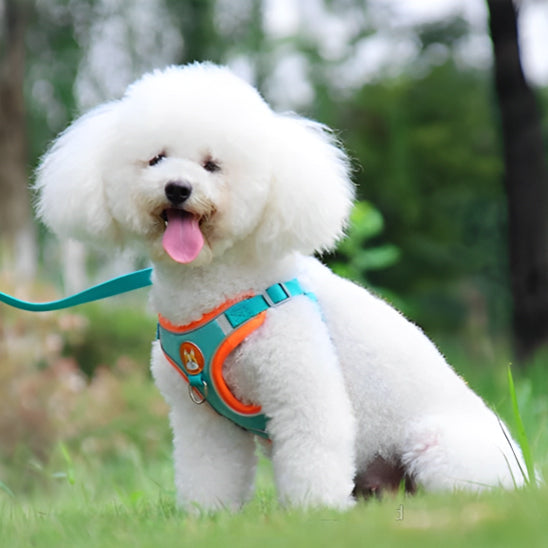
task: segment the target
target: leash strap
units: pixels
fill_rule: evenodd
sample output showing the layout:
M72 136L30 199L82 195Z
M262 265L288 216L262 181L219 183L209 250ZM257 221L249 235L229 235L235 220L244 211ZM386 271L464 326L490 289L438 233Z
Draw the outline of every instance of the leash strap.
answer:
M148 268L120 276L99 284L73 295L59 300L41 303L37 303L21 300L7 294L0 292L0 301L12 307L33 312L40 312L57 310L71 307L111 297L116 295L125 293L151 285L151 280L152 268Z

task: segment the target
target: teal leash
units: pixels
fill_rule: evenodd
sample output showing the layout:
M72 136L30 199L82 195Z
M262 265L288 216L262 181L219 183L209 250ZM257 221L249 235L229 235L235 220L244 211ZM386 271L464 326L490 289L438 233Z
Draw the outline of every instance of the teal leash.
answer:
M12 307L33 312L40 312L57 310L71 307L111 297L117 295L125 293L148 286L152 284L151 278L152 268L147 268L120 276L94 286L71 296L61 299L53 301L41 303L37 303L21 300L0 291L0 302L4 303Z

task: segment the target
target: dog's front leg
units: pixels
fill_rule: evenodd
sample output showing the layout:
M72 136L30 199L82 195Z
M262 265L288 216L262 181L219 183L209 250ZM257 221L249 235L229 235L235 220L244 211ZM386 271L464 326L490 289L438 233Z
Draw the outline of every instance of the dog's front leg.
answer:
M152 356L152 372L158 387L171 408L170 419L174 441L174 460L177 500L180 506L191 512L224 509L237 510L252 496L256 465L255 446L253 436L237 427L225 418L220 416L206 404L198 405L189 398L187 384L165 359L159 345L155 343Z
M272 459L278 495L282 504L307 507L324 506L343 509L353 505L352 493L355 468L355 423L350 401L345 388L342 372L326 327L315 304L304 297L271 311L262 331L253 338L244 350L249 358L255 357L256 396L269 420L268 429L272 442Z

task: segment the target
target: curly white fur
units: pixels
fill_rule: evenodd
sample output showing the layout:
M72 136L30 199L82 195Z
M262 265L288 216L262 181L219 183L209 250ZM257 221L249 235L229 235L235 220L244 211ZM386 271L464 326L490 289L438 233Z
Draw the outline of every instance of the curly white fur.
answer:
M259 403L270 418L271 454L280 501L290 505L345 507L353 504L354 478L365 474L375 459L401 463L410 478L427 489L481 489L487 486L512 487L523 483L521 452L492 412L459 378L424 334L387 304L356 285L337 277L310 255L332 248L343 233L354 195L346 158L327 129L315 122L273 112L254 89L224 69L207 63L154 71L133 84L122 99L96 108L76 121L60 136L45 156L37 174L40 216L55 232L98 242L143 245L155 266L151 300L156 311L175 324L188 324L227 300L250 291L260 292L273 283L298 277L304 287L317 295L322 312L305 296L268 311L266 323L233 352L225 364L224 376L238 398ZM152 370L157 384L171 408L178 499L186 508L238 508L252 493L255 463L254 438L205 406L197 406L188 398L185 383L167 363L157 343L153 343ZM181 265L167 253L165 213L169 208L193 221L197 255ZM184 185L189 195L175 207L165 193L168 184Z

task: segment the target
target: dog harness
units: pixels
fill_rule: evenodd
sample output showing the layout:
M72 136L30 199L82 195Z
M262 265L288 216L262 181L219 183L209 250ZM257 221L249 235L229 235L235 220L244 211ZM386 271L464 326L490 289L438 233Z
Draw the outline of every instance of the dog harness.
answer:
M228 387L222 373L223 364L231 352L264 323L268 309L282 304L297 296L303 295L317 302L315 295L303 290L297 279L272 285L261 294L249 295L225 303L196 321L184 326L175 326L159 314L158 337L164 354L169 362L188 384L189 395L196 404L201 404L207 401L216 412L230 420L240 427L264 438L268 438L267 427L268 419L258 405L244 403L237 399Z

